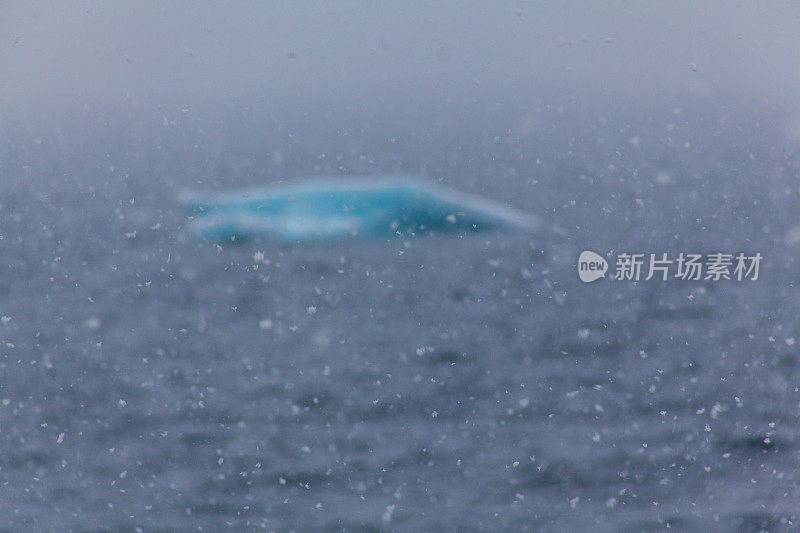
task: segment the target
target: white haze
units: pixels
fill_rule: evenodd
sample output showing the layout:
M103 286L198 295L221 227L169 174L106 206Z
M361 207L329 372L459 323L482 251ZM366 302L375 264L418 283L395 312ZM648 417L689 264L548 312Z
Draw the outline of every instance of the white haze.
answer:
M252 105L267 110L301 114L321 107L414 109L419 107L480 106L592 101L599 105L626 106L668 102L677 96L697 94L715 99L754 95L794 105L800 80L800 3L787 2L734 4L730 2L563 3L463 2L37 2L0 3L0 111L110 108L137 110L164 106L245 109Z

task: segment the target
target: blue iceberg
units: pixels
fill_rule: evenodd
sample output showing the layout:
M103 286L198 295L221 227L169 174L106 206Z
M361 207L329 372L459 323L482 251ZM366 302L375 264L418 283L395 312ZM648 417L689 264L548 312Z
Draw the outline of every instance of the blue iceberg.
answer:
M262 188L229 192L210 192L184 191L178 199L193 214L188 226L190 231L206 239L216 241L240 241L260 236L290 242L352 238L373 238L415 235L425 233L451 233L509 229L536 230L541 225L535 216L516 211L500 203L431 184L411 176L366 176L350 178L322 177Z

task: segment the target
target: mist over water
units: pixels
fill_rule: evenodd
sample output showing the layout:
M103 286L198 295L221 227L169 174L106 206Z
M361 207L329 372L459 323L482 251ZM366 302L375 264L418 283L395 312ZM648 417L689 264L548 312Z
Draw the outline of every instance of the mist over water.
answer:
M33 3L0 4L0 530L264 529L269 530L632 530L672 528L751 531L791 529L797 521L798 396L796 259L800 237L797 209L800 145L798 5L663 4L365 3ZM183 188L221 190L277 183L312 175L346 175L405 173L532 212L559 232L477 234L311 244L263 242L217 245L191 238L177 196ZM575 262L584 249L604 253L760 252L764 257L759 281L579 282Z

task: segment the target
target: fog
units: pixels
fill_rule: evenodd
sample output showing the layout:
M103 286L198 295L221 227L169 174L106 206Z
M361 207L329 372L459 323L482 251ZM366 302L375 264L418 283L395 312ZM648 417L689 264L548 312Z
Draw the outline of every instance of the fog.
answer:
M0 2L0 530L69 530L636 531L657 529L743 531L779 530L799 522L800 380L798 267L800 154L800 3L635 2L4 2ZM763 257L758 278L614 277L623 253L682 260L685 253L701 257ZM581 282L577 260L586 251L609 263L606 278ZM374 175L413 175L396 187Z
M354 2L243 2L150 2L4 2L0 8L0 103L6 111L52 111L71 107L139 112L149 109L223 109L303 114L331 108L376 113L424 109L477 112L511 106L557 105L630 107L662 105L687 94L712 99L756 96L785 104L796 105L800 73L799 4L791 2L733 4L728 2L565 3L461 2L368 3Z

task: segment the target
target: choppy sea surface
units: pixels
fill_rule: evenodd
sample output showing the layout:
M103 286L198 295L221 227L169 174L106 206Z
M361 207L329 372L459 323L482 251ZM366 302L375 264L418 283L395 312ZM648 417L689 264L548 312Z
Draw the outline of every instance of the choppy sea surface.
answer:
M800 389L797 257L800 243L800 158L777 109L743 111L705 102L678 102L662 110L634 113L533 109L492 122L446 117L364 122L327 116L297 121L164 111L164 117L107 120L80 116L9 121L0 134L0 530L206 530L488 531L647 530L773 531L794 528L800 518ZM453 188L502 201L559 227L538 233L482 233L306 244L204 242L189 237L176 196L185 187L223 190L318 174L343 175L408 172ZM579 281L574 263L584 248L602 253L759 252L764 258L757 281Z

